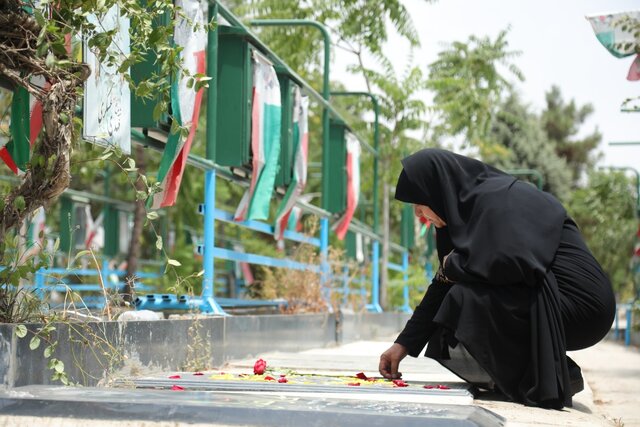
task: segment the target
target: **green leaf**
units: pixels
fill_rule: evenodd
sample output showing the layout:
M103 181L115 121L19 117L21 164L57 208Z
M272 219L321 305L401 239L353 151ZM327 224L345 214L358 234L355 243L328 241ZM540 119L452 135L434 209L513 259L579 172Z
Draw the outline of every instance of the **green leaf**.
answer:
M55 364L54 365L54 370L58 373L63 373L65 368L64 363L60 360L56 360Z
M83 250L81 251L80 251L75 255L73 263L74 263L80 258L91 253L91 251L89 250Z
M51 346L47 346L44 351L44 356L45 358L49 358L53 353L55 349L53 345L49 345Z
M158 235L157 238L156 243L156 247L158 250L162 250L163 246L163 241L162 236Z
M30 342L29 346L31 350L36 350L39 346L41 342L41 339L37 336L33 336Z
M55 64L55 57L53 53L54 52L49 51L45 59L45 63L46 67L51 68L53 68Z
M168 259L168 261L167 261L169 265L176 266L178 267L182 265L179 261L172 259Z
M24 338L25 337L27 333L27 329L25 325L20 324L16 326L15 330L16 336L20 338Z
M148 220L154 220L158 218L159 216L157 212L155 211L150 211L152 212L148 212L146 216Z

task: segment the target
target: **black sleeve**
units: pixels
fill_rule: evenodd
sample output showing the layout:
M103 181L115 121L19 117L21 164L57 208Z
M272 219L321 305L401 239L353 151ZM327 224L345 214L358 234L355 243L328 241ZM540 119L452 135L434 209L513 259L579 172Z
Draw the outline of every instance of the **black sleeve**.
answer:
M451 285L434 280L428 288L422 300L415 310L412 316L408 321L405 327L395 341L407 348L409 356L417 357L420 353L435 330L436 326L433 320L446 294L449 290Z

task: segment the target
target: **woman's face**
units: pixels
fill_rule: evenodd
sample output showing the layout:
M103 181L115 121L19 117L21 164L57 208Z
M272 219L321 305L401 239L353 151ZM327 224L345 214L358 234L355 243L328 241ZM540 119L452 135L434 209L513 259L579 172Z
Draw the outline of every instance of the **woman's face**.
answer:
M441 228L447 225L445 221L440 218L435 212L427 206L423 205L415 204L414 207L414 211L415 215L419 218L424 218L433 223L437 228Z

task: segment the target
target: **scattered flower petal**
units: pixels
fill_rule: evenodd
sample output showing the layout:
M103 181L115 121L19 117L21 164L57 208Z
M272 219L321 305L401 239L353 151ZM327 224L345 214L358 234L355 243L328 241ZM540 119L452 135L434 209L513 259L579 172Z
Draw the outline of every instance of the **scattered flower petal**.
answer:
M238 375L240 378L246 377L250 375L242 373Z
M167 378L171 379L179 379L182 377L179 375L172 375Z
M278 382L279 383L287 383L288 381L285 377L281 377L277 380Z
M424 385L423 388L428 389L432 389L436 388L436 386L430 385Z
M369 380L369 378L362 372L360 372L355 375L356 378L364 380Z
M268 376L268 375L264 377L264 380L271 381L275 381L275 378L271 376Z
M255 363L253 368L254 374L258 375L262 375L265 371L267 366L267 362L266 361L262 359L258 359Z
M451 388L445 385L439 385L441 384L437 385L437 388L443 390L447 390Z
M205 374L201 372L196 372L192 374L195 376L202 376ZM220 373L223 374L225 373Z
M393 384L397 387L407 387L409 384L404 381L400 379L395 379L397 380L392 380Z
M355 382L353 383L349 383L346 385L351 386L360 386L360 383L359 382Z
M185 390L184 387L179 386L177 385L173 385L171 388L171 390L176 391L183 391Z

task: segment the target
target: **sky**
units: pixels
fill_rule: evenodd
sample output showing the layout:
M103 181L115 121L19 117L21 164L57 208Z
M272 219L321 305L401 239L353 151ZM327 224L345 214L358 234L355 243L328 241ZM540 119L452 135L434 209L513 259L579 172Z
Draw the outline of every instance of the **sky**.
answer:
M496 37L499 31L510 26L508 41L510 50L521 51L521 55L512 61L523 71L526 81L514 83L525 101L538 113L544 108L545 94L554 84L559 86L565 100L573 99L580 105L591 103L595 111L582 129L585 134L597 128L603 134L603 141L599 148L605 157L599 162L600 166L628 166L640 170L640 146L608 146L611 141L640 141L640 113L620 113L620 105L628 97L640 96L640 82L628 82L625 77L634 58L616 59L597 40L585 16L589 15L634 10L640 10L640 0L481 0L439 0L433 4L422 0L403 0L420 35L421 46L414 54L413 63L428 72L427 65L437 59L437 54L448 43L455 41L466 41L470 35ZM346 63L353 63L354 59L344 52L335 51L336 67L332 78L344 81L351 90L366 90L363 79L343 72ZM396 35L390 37L385 52L401 72L407 62L408 44Z

